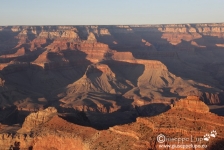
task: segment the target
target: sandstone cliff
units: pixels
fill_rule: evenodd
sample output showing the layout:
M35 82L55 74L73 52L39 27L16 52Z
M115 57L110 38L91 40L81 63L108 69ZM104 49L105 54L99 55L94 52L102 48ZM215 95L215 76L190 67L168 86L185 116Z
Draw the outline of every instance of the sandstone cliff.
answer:
M117 124L129 123L135 120L139 116L153 116L165 111L170 104L180 98L186 97L187 95L198 96L204 102L209 105L223 104L224 92L223 67L224 62L223 41L224 24L219 23L217 24L190 24L168 25L130 25L108 26L14 26L0 27L0 73L1 77L0 90L0 115L5 116L1 122L8 119L11 122L14 115L14 123L19 123L30 113L50 106L54 106L62 112L65 117L69 118L70 113L77 110L82 111L87 114L93 127L104 129ZM4 110L13 107L19 114L14 113L12 116L6 116Z
M62 119L57 116L57 110L54 108L48 108L42 111L30 114L26 119L21 129L17 131L14 135L10 133L14 127L7 131L6 127L1 125L0 134L1 139L0 144L1 148L8 149L10 145L15 146L18 142L21 149L25 149L32 148L33 150L46 149L58 149L62 150L71 149L78 149L82 150L95 149L104 149L111 150L119 148L126 149L136 149L140 150L157 149L161 143L156 142L156 137L161 133L167 136L186 137L191 136L204 138L202 137L214 129L217 133L216 138L212 138L208 141L199 141L193 144L206 144L210 149L214 143L217 142L224 138L222 134L224 130L224 118L208 112L208 108L198 97L192 96L188 96L187 98L179 101L168 111L159 115L152 117L144 117L137 118L136 122L129 124L111 127L107 130L103 130L99 131L92 128L76 125L68 122ZM30 132L22 129L27 129L27 127L32 128ZM172 144L172 140L165 144ZM217 145L219 149L222 149L221 145ZM184 144L191 144L189 141Z

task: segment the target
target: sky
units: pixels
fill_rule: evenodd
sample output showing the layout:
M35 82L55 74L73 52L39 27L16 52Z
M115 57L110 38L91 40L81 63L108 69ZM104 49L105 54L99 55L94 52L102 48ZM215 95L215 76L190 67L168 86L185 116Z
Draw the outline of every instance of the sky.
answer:
M224 0L0 0L0 25L103 25L136 24L169 24L192 23L217 23L224 22Z

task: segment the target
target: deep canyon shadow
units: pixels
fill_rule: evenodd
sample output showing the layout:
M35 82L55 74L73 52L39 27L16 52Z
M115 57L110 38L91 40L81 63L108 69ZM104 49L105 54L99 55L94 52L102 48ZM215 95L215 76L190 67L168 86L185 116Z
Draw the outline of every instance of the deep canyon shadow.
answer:
M152 28L145 30L137 30L137 28L132 28L132 30L125 29L114 26L113 27L109 26L99 26L103 28L107 28L111 35L106 35L97 37L98 41L109 45L110 49L116 50L120 52L123 51L128 52L132 52L133 56L138 59L158 60L165 64L170 72L184 79L187 79L213 86L213 82L207 80L203 78L205 71L212 76L211 72L209 70L201 69L194 67L194 63L192 63L192 57L198 56L198 51L202 51L204 52L211 51L215 51L215 49L221 49L214 44L222 42L221 38L210 36L204 36L203 34L201 38L194 40L202 45L204 43L206 47L197 47L191 44L191 42L186 41L182 40L178 45L172 45L166 38L162 38L164 33L160 31L156 28ZM153 45L147 46L141 41L143 40L147 41ZM205 44L210 43L211 40L212 41L210 45ZM202 61L201 64L206 63ZM116 44L113 42L116 41Z

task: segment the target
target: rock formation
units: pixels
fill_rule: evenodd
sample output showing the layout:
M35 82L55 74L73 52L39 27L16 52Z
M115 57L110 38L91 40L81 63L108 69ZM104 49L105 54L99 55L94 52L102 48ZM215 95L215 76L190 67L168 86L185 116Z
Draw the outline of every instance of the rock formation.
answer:
M174 106L175 109L188 109L190 111L204 113L208 113L209 111L209 107L204 104L199 98L200 97L194 96L189 96L185 99L182 99L175 103Z
M136 149L141 150L158 149L161 143L158 143L156 137L162 133L168 137L170 136L179 138L184 137L200 137L203 139L203 136L213 130L216 130L217 134L215 138L213 138L208 142L203 140L195 142L193 144L205 144L209 147L213 146L213 143L219 142L220 140L224 138L222 133L224 130L224 118L211 113L208 111L208 107L196 96L188 96L188 97L177 102L175 104L171 109L164 113L153 117L144 117L137 118L136 122L130 124L113 126L106 130L102 130L100 131L92 128L80 126L75 124L70 123L58 117L56 108L51 107L46 109L29 115L25 120L21 129L18 130L18 127L12 127L11 130L15 128L16 134L11 134L9 129L6 134L7 126L1 126L0 143L1 148L8 148L18 142L21 149L33 148L33 150L46 149L61 149L59 150L74 149L86 150L95 149L104 149L111 150L119 148L126 149ZM171 144L176 142L169 141L165 144ZM189 140L183 144L192 144ZM216 145L217 148L222 149L221 145ZM31 130L23 130L28 128ZM199 108L197 109L191 109L193 108Z
M212 24L188 24L166 25L129 25L105 26L0 26L0 116L3 116L0 122L10 124L19 123L23 122L25 117L29 114L50 106L58 109L59 116L68 121L72 122L78 118L82 121L82 116L87 117L89 121L88 125L98 129L107 129L112 126L119 124L124 124L132 122L139 116L154 116L166 111L171 104L175 105L170 111L180 112L189 103L192 107L187 109L186 112L193 112L199 114L204 113L208 114L208 109L198 98L192 97L188 97L186 102L184 97L189 96L197 96L201 100L213 108L217 105L221 105L218 110L222 108L224 95L224 64L223 58L224 56L223 47L224 23L214 23ZM25 121L20 133L32 131L34 128L38 128L47 123L42 121L44 115L40 112L27 118L29 120L37 119L36 123L30 124ZM122 135L138 139L138 132L134 131L127 134L117 127L109 129L106 133L115 132ZM55 111L55 116L49 117L49 121L53 118L60 119ZM82 113L81 117L72 114L77 111ZM134 143L139 147L145 143L141 141L140 143ZM84 146L79 142L83 139L79 139L76 145ZM61 137L51 142L60 141ZM37 141L43 142L40 137ZM28 138L34 138L31 134ZM35 145L27 144L27 147ZM183 100L177 102L178 98ZM39 143L36 147L40 148Z
M57 114L57 110L53 107L48 107L47 109L40 111L39 111L36 113L32 113L27 117L26 118L24 122L21 130L25 130L23 131L18 131L21 132L30 132L31 130L32 129L42 125L43 124L51 119Z

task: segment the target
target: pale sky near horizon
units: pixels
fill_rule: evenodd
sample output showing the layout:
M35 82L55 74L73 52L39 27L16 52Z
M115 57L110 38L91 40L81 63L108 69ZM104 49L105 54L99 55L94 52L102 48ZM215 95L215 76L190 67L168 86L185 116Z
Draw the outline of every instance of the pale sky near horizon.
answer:
M0 0L0 25L104 25L127 24L161 24L184 23L205 23L224 22L224 0Z

